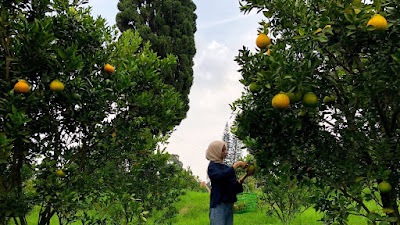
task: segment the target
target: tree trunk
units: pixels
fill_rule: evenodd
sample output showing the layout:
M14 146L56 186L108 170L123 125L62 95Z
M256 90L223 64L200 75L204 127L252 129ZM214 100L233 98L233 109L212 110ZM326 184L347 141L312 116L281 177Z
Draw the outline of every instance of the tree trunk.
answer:
M55 211L51 211L51 207L49 204L44 211L39 214L39 218L38 225L45 225L50 224L50 220L55 213Z
M20 225L19 224L17 220L14 216L13 218L14 222L16 225Z
M398 219L396 220L398 221L389 223L392 225L396 225L400 224L400 219L397 202L395 196L396 196L393 189L390 192L386 193L381 193L382 204L384 209L391 209L394 211L385 213L390 217L395 217Z
M21 225L28 225L27 221L25 217L26 216L20 216L19 218Z

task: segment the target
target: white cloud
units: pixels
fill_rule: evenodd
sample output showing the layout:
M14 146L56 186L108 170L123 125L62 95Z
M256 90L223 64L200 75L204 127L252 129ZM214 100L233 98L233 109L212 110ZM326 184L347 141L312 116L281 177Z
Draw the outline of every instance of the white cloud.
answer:
M239 97L244 87L239 83L240 74L237 72L238 66L233 60L237 50L231 48L216 41L212 41L208 43L200 42L197 46L198 52L195 58L194 75L194 82L189 96L190 100L190 108L186 118L172 135L170 143L167 147L168 152L174 154L178 154L184 166L190 166L194 174L198 175L202 180L206 180L206 171L208 162L205 158L205 151L209 143L214 140L222 138L224 126L231 116L231 111L229 104Z
M255 13L251 13L247 15L239 14L238 14L230 18L225 18L217 21L211 22L201 23L198 25L198 29L207 29L219 26L224 25L238 21L246 18L246 19L250 17L250 16L254 16L257 14Z

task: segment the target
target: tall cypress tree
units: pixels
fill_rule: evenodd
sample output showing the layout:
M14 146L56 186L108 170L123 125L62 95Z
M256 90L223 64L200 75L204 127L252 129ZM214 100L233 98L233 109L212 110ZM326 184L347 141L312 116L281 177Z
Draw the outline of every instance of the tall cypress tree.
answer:
M196 20L197 16L194 12L196 7L192 0L120 0L118 4L119 13L116 18L118 28L122 31L129 29L137 30L145 41L150 41L152 48L159 56L164 57L170 53L178 57L178 63L174 69L160 71L165 82L174 86L178 92L180 92L185 103L184 111L177 115L183 119L186 115L186 113L189 108L189 100L188 96L193 82L193 58L196 52L194 37L196 30Z

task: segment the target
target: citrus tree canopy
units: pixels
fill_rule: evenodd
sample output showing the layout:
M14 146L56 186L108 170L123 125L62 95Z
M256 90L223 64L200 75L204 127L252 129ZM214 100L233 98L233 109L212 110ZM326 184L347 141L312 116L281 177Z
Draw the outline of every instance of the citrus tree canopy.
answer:
M245 47L240 51L236 60L241 67L240 71L243 77L241 81L246 87L247 92L231 106L238 113L235 124L235 133L245 144L255 157L266 178L269 176L296 179L307 185L315 185L319 190L312 199L316 209L324 212L324 221L330 224L345 224L349 214L366 216L373 225L380 221L396 224L400 222L398 208L400 173L399 163L400 148L399 144L400 136L400 43L400 9L397 1L389 0L362 1L357 0L246 0L241 2L241 10L246 13L254 9L266 17L260 24L259 33L264 33L271 37L271 44L267 47L253 51ZM290 100L290 106L284 110L277 109L271 102L274 96L282 92L288 93ZM364 202L374 200L380 205L378 210L368 208ZM261 88L256 92L252 91L250 85L255 82ZM267 54L267 49L273 49ZM257 31L254 36L256 41Z
M177 201L185 181L181 176L191 176L170 160L170 156L157 147L159 143L165 141L169 133L179 121L176 116L185 108L181 96L172 85L165 83L160 77L160 71L173 69L178 59L171 54L161 58L150 47L150 42L144 42L138 33L130 30L122 33L116 41L116 32L106 25L106 21L100 17L96 19L90 15L90 8L82 6L86 1L70 0L12 1L0 2L0 223L5 224L12 219L18 224L27 224L25 217L34 206L39 207L38 225L49 224L52 217L57 214L61 225L79 220L83 223L100 224L129 224L146 220L152 209L166 209L166 219L175 213L170 203ZM97 212L100 216L85 212Z

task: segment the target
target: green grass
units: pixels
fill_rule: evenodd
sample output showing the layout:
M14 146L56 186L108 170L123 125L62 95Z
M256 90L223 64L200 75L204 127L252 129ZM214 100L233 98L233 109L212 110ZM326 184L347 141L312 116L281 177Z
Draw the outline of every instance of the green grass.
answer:
M186 195L181 196L179 202L175 203L175 205L179 211L179 214L172 220L172 224L177 225L202 225L209 224L208 211L209 213L209 193L192 192L188 191ZM250 212L242 214L234 214L234 225L246 225L251 224L258 225L265 224L284 225L276 217L267 217L264 210L258 208L256 212ZM321 225L322 223L317 221L323 216L312 208L311 207L288 224L292 225ZM39 207L35 207L31 214L27 218L29 225L37 224L37 220L39 211ZM368 224L364 218L357 216L349 216L349 224L359 225ZM57 216L54 216L51 221L51 225L57 225L58 221ZM155 224L153 219L149 219L148 224ZM161 216L161 213L155 213L156 218ZM373 207L372 203L368 204L369 209ZM73 224L81 224L79 221ZM14 224L12 221L10 224Z
M194 225L200 225L209 224L209 220L208 216L209 210L209 193L187 192L187 194L181 197L181 201L180 201L175 205L179 209L179 213L177 216L172 222L172 224L179 225L185 225L189 224ZM279 224L278 220L274 218L269 218L265 215L265 211L259 210L258 211L241 214L234 214L234 225L263 224ZM308 222L306 224L314 224Z
M185 195L181 196L180 201L174 205L179 209L179 214L173 219L172 224L177 225L200 225L209 224L208 212L209 212L209 193L189 192ZM266 210L259 209L255 212L250 212L242 214L234 214L234 225L245 225L252 224L256 225L267 224L282 225L284 224L274 217L269 217L265 215ZM310 208L296 218L288 224L295 225L321 225L322 223L318 221L323 216L312 208ZM357 216L350 216L349 220L349 224L359 225L363 224L367 224L364 218ZM154 224L149 220L150 224Z
M38 206L34 207L30 214L26 217L27 221L27 222L29 225L33 225L37 224L39 215L40 208L41 207ZM58 219L58 218L56 215L52 217L50 223L53 225L59 224ZM14 221L12 219L10 222L11 225L15 225Z

